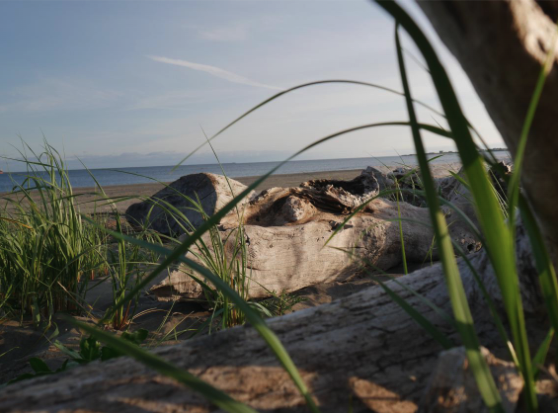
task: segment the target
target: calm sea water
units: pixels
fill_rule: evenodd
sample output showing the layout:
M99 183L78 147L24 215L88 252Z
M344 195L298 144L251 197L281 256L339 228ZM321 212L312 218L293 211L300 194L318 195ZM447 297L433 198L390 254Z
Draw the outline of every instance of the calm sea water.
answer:
M207 164L205 165L189 165L181 166L172 172L173 166L147 167L137 167L116 169L92 169L91 171L102 187L155 182L153 180L165 182L171 182L185 175L203 172L223 174L218 164ZM288 174L309 172L336 171L359 169L363 169L369 166L378 166L385 165L394 166L399 164L416 165L416 158L412 155L384 157L293 161L282 166L275 174ZM231 163L223 164L223 168L228 176L233 178L237 177L256 176L264 174L280 163L278 162L258 162L256 163ZM30 173L24 172L8 173L0 174L0 192L7 192L12 190L15 182L22 183ZM94 181L86 170L69 170L70 182L74 188L89 187L95 186ZM436 163L447 163L460 162L457 154L445 154L431 162ZM506 151L494 152L499 159L509 159L509 155ZM46 174L41 172L36 175L46 178Z

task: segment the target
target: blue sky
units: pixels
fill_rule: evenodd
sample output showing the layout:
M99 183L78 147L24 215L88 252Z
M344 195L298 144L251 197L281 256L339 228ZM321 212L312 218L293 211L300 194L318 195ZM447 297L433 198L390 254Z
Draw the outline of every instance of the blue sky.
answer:
M310 81L335 78L372 82L400 90L393 39L393 21L370 1L311 1L156 1L0 2L0 55L2 59L0 82L0 155L16 157L21 137L34 148L40 148L44 136L71 160L79 157L91 168L173 164L204 141L202 128L210 135L254 105L282 89ZM368 88L344 85L314 87L288 95L247 118L215 141L215 148L224 161L239 162L280 160L321 136L359 124L407 119L403 98ZM402 128L363 131L321 146L301 158L310 159L391 155L413 152L409 131ZM429 33L446 64L467 114L492 147L504 145L462 70L437 39L415 4L406 1L404 5ZM408 59L414 97L439 107L428 76L418 64ZM445 139L428 138L429 150L451 149ZM205 163L214 160L207 147L190 162ZM421 120L444 122L421 110ZM410 41L404 37L406 49L418 56Z

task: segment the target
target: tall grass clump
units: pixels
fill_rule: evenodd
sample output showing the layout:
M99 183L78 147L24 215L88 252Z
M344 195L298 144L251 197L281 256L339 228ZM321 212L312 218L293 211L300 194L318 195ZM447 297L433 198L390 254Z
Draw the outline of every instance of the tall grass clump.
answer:
M196 242L196 249L191 251L198 261L203 263L205 267L214 273L244 300L248 303L251 277L251 270L248 265L247 238L243 223L239 222L238 226L229 231L223 239L218 226L214 225L208 231L209 236L202 238ZM206 299L213 304L213 314L221 314L221 327L226 328L245 323L245 315L223 292L215 288L204 288ZM195 203L194 207L207 221L209 218L199 203Z
M146 199L153 204L147 214L146 222L150 222L150 217L156 207L162 210L168 223L168 232L172 235L166 238L167 243L179 245L181 240L172 236L173 231L170 222L178 224L179 231L190 237L196 233L197 228L190 220L185 212L192 211L201 217L204 222L210 224L204 236L195 239L193 247L188 250L192 257L218 277L224 282L255 310L265 316L273 315L267 307L257 302L249 301L249 291L251 279L251 271L248 251L249 237L246 233L243 219L245 206L233 205L233 210L237 218L237 224L235 228L231 228L226 235L222 235L218 222L213 219L206 213L203 203L196 194L192 197L178 191L171 186L152 178L143 176L165 186L168 190L172 190L177 197L182 198L186 207L181 209L163 199ZM186 268L191 277L201 285L206 301L212 306L212 315L209 325L219 316L221 329L244 324L246 320L244 313L219 289L207 283L203 277ZM209 145L226 181L230 197L234 198L236 194L216 151L202 128L208 145ZM144 227L146 223L137 223Z
M57 311L80 313L84 307L88 281L105 260L102 248L104 234L95 226L82 219L63 158L53 147L45 143L44 151L37 154L31 150L33 161L22 151L23 162L28 169L22 182L13 181L13 189L5 198L6 204L0 214L0 305L4 313L21 319L31 316L35 324L47 320Z
M113 303L117 302L125 297L130 289L134 288L149 271L150 267L156 264L159 259L159 255L149 249L143 248L136 244L131 244L117 238L114 245L107 245L106 250L107 265L113 298ZM121 330L127 327L135 314L139 299L140 294L135 294L127 303L111 315L110 323L114 329ZM139 233L134 234L135 237L142 239L149 243L161 245L163 241L160 236L147 228L143 228ZM118 234L123 232L119 214L116 212L116 227Z
M210 225L205 235L195 240L194 244L188 251L192 258L216 275L240 296L244 301L248 302L251 277L251 270L249 264L248 246L249 238L245 231L243 220L243 208L238 206L235 210L239 223L225 233L215 223ZM182 198L186 206L179 208L163 199L147 199L153 204L147 215L147 223L155 208L160 209L165 216L166 221L177 223L179 231L185 235L177 238L172 233L171 225L169 225L170 236L161 237L167 245L180 245L182 237L189 237L196 232L196 227L189 219L186 211L191 211L199 214L204 222L212 222L211 217L206 213L202 201L196 196L190 197L160 182L170 190L174 190L176 196ZM203 289L206 302L211 306L212 311L211 324L219 317L221 328L225 328L245 324L245 314L219 289L214 287L212 283L208 283L204 277L188 268L182 267ZM266 315L270 315L269 310L255 302L249 302L251 306ZM227 180L230 193L234 198L234 192L223 170L224 175ZM129 248L139 248L132 243ZM125 241L119 240L119 245Z

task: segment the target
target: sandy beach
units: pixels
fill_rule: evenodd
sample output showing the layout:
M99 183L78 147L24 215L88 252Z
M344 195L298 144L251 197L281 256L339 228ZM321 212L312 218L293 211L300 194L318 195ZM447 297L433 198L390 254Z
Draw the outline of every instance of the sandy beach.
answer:
M158 183L149 183L147 184L119 185L104 187L103 189L107 197L115 201L114 205L108 204L103 195L95 188L74 188L74 193L83 213L112 213L115 204L119 213L124 213L130 205L151 196L163 188L165 185ZM257 190L264 190L273 187L288 187L297 186L306 181L314 179L328 179L349 180L359 175L361 171L359 168L358 170L334 171L307 173L302 173L271 176L263 183L257 187ZM255 176L248 177L232 178L248 186L260 177ZM4 193L0 195L0 199L11 198L15 196ZM13 207L8 202L7 207L8 212L13 211Z
M333 171L309 173L302 173L282 175L275 175L270 177L264 182L257 187L259 191L274 187L288 187L297 186L306 181L314 179L329 179L348 180L352 179L360 174L362 170L351 170L347 171ZM116 203L119 212L123 213L130 205L154 194L163 188L163 184L155 183L141 184L114 186L103 188L108 197L116 200L122 199ZM75 194L79 194L79 202L84 212L93 212L96 200L99 200L99 194L95 192L95 188L80 188L75 190ZM232 178L246 185L250 185L260 177L255 176L248 177ZM96 212L111 212L111 206L106 205L105 201L100 204L98 202Z
M147 184L119 185L104 187L103 189L108 198L115 200L118 211L122 214L132 204L152 195L162 189L165 185L158 183L149 183ZM257 190L264 190L273 187L286 187L297 186L303 182L314 179L327 179L350 180L360 174L360 169L353 170L317 172L311 173L303 173L280 175L274 175L270 177L263 183L257 187ZM87 213L111 213L113 206L107 204L101 193L95 188L90 187L88 188L74 188L74 192L81 207L82 212ZM255 176L248 177L232 178L248 186L260 177ZM7 193L1 193L0 200L14 196ZM8 211L13 210L8 203Z
M163 184L157 183L149 183L145 184L121 185L104 187L103 189L107 197L115 202L114 205L109 204L100 192L94 188L74 188L74 192L83 213L112 213L115 204L119 213L124 213L130 205L151 196L163 188ZM361 173L363 169L352 169L354 170L332 171L272 175L255 189L259 191L275 187L295 187L306 181L318 179L351 180ZM432 173L436 177L447 176L449 170L456 172L460 169L460 163L443 164L431 164ZM260 177L257 176L232 178L246 185L250 185ZM380 167L385 173L396 167ZM7 193L0 194L0 199L10 198ZM14 211L8 202L7 207L8 212Z

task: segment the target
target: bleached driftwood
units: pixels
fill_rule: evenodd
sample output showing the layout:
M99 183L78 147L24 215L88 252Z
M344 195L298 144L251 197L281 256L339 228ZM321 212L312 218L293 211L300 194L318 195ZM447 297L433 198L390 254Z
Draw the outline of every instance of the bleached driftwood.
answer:
M248 253L248 274L251 280L248 294L253 298L269 297L272 292L292 292L308 286L335 281L341 281L361 271L363 264L384 270L395 267L402 262L404 245L406 261L412 263L420 263L437 258L428 210L402 202L398 204L385 198L375 198L342 228L324 248L326 242L347 216L366 201L378 195L381 190L394 188L393 180L373 168L367 168L361 175L350 181L317 180L307 182L296 188L274 188L264 191L239 211L233 211L220 221L221 237L227 240L227 251L231 254L237 239L229 233L236 231L241 219L246 236ZM202 287L191 277L191 270L183 265L150 290L161 300L197 299L203 297ZM478 244L471 233L455 213L448 209L447 213L451 223L452 236L467 251L475 250ZM452 177L449 184L444 180L444 190L448 197L456 197L460 192L460 184ZM404 240L402 245L399 229L400 216ZM204 239L206 245L211 245L208 233Z
M137 226L145 226L163 234L177 236L200 226L203 221L202 215L193 208L192 200L198 202L208 216L212 215L225 205L237 195L247 188L244 184L231 179L227 181L224 176L208 173L199 173L181 177L146 200L131 205L126 211L126 217L130 224ZM248 201L255 192L251 192L248 196L240 205ZM185 219L179 215L184 214Z
M426 387L441 348L378 285L331 303L269 320L269 324L287 348L323 412L330 413L346 412L351 405L354 412L415 412ZM36 411L163 412L204 412L215 411L205 400L170 379L157 374L131 359L121 358L111 362L95 363L60 374L19 383L0 390L0 411ZM250 326L231 329L174 346L156 349L157 354L257 409L266 412L307 412L303 399L264 342ZM536 312L541 302L536 283L537 274L531 262L532 255L525 235L520 227L517 246L521 288L528 319L527 325L534 329L528 334L531 339L540 339L548 330ZM481 342L495 354L505 355L504 345L491 321L477 284L466 264L460 260L459 266ZM399 279L400 283L426 297L448 314L451 310L441 267L436 264ZM387 284L458 344L459 339L443 318L412 293L394 282ZM489 261L483 250L470 256L472 264L478 271L497 306L501 306L500 297Z

